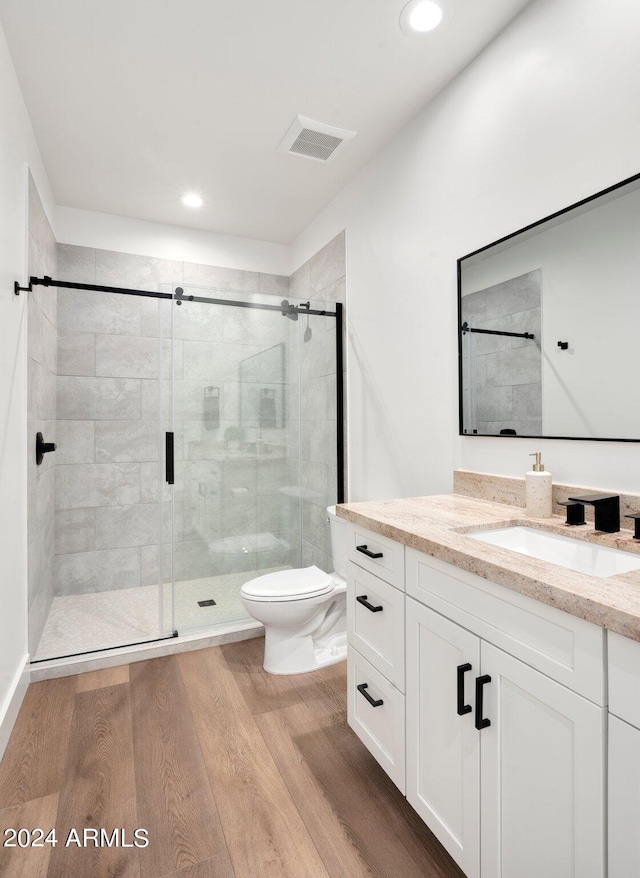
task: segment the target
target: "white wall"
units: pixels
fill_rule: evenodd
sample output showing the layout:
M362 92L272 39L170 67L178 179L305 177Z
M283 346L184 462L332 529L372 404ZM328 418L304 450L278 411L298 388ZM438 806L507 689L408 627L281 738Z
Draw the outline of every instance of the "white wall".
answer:
M25 280L26 259L27 162L30 168L50 216L53 200L19 88L3 33L0 28L0 451L0 755L3 749L18 702L13 696L20 688L21 674L27 654L27 540L26 336L26 296L15 297L13 293L14 280Z
M72 208L57 206L56 211L56 235L59 243L116 251L145 256L212 265L221 267L289 276L289 245L272 243L135 219Z
M636 189L611 200L611 196L586 211L568 215L564 222L508 242L509 246L478 255L463 265L463 291L465 295L537 269L541 269L542 289L542 334L543 432L547 435L634 438L640 437L640 406L631 404L636 394L640 316L640 189ZM569 347L565 352L558 348L557 340L568 340Z
M636 444L537 440L502 439L460 438L457 434L456 258L639 171L640 115L632 112L640 86L640 5L634 0L618 0L613 9L599 0L536 0L318 216L291 246L294 269L342 228L347 230L350 499L439 492L451 489L453 467L518 476L529 468L528 452L540 449L556 479L565 482L640 493L640 447Z

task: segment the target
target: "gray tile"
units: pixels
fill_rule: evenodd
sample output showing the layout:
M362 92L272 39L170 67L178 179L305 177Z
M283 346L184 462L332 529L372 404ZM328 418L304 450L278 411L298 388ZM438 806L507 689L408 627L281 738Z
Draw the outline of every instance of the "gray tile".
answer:
M300 359L302 380L336 374L336 360L335 337L333 333L328 333L320 322L326 319L321 317L310 318L311 335L307 334L303 337L309 340L303 340L300 346Z
M184 340L184 364L183 375L185 380L203 380L213 384L228 381L240 381L240 365L243 360L249 359L263 350L263 346L242 343L228 344L206 341Z
M91 377L59 376L57 380L57 406L59 419L86 420L116 419L128 420L140 417L141 411L141 389L139 380L131 378Z
M521 384L532 384L541 382L541 359L540 350L534 345L528 347L524 347L513 350L504 351L485 356L487 372L487 386L503 386Z
M332 565L330 556L323 552L315 546L303 539L302 544L302 556L301 565L305 567L314 565L328 573L332 573Z
M263 495L272 495L277 493L282 486L286 485L288 472L288 459L284 458L271 460L263 458L256 461L257 489L258 494Z
M344 305L346 301L346 277L344 276L330 284L322 290L322 297L325 302L330 303L341 303Z
M72 332L61 330L58 334L58 375L75 376L95 376L95 340L96 336L92 333Z
M487 309L486 305L487 299L487 291L484 289L462 296L461 307L461 322L466 322L472 327L478 327L483 328L487 315Z
M68 554L95 550L95 510L91 508L79 509L57 510L55 517L55 526L56 554Z
M535 340L513 337L477 334L474 340L476 356L511 349L536 346L540 349L541 329L541 311L539 307L485 320L482 324L482 328L509 332L534 334Z
M330 556L331 550L330 535L326 509L308 501L303 501L302 539L319 549L326 555Z
M252 503L257 491L257 469L255 460L226 460L223 465L222 476L222 495L226 498L237 498L241 500L249 499Z
M27 393L28 412L27 416L30 421L41 420L51 421L56 419L56 376L45 367L28 356Z
M260 292L260 276L258 272L246 271L185 262L183 266L183 281L185 285L191 284L221 291Z
M157 504L140 504L131 506L104 507L95 510L95 549L119 548L157 544L159 540L159 508Z
M259 531L263 533L290 532L292 528L292 505L291 498L281 494L261 495L259 502L260 511L259 526Z
M345 235L341 232L309 260L309 271L311 295L315 296L331 284L346 274Z
M40 641L50 610L53 598L52 589L50 594L48 590L41 590L36 594L32 603L29 608L28 617L28 646L30 655L35 656L37 652Z
M54 559L54 525L52 520L43 528L38 533L29 547L27 556L28 566L28 605L32 605L38 593L51 593L53 589L51 575Z
M310 273L310 264L308 260L292 274L290 278L290 297L305 301L311 298Z
M134 420L130 421L114 420L95 421L95 463L146 462L158 461L158 449L159 437L157 420Z
M58 244L57 249L58 271L57 279L62 281L95 284L95 252L93 248L64 244Z
M291 321L284 319L281 313L266 310L229 307L224 309L223 320L223 342L228 343L260 345L266 347L270 347L287 338L290 328Z
M37 477L36 502L36 518L37 522L36 526L39 531L46 525L48 521L53 521L55 510L55 468L51 468Z
M335 466L337 454L336 446L337 440L337 421L301 421L301 441L300 452L302 460L328 464Z
M61 595L82 594L123 589L140 586L140 549L136 548L114 549L57 556L55 560L55 593Z
M209 342L222 341L223 319L225 306L217 306L203 303L186 301L179 307L175 305L174 324L174 335L175 339L197 340Z
M224 498L222 506L222 528L223 536L229 536L255 533L258 532L259 518L259 506L254 497L247 498L246 496Z
M140 306L137 297L80 290L59 289L58 294L58 328L65 331L131 335L139 337L141 329Z
M97 284L148 290L154 292L158 291L158 284L163 283L173 284L182 282L182 262L153 257L142 256L107 250L97 249L95 253L95 275Z
M492 421L507 420L512 417L512 386L500 387L486 387L476 391L475 400L475 413L477 421Z
M287 276L260 273L259 278L259 286L260 292L285 298L289 296L289 277Z
M514 386L513 391L513 408L512 415L514 420L523 421L535 421L541 424L542 412L542 390L541 383L523 384Z
M127 464L87 464L56 466L56 509L64 509L123 505L132 505L140 502L140 464L131 463Z
M57 444L56 459L58 465L69 464L93 463L95 458L94 421L84 420L58 420L56 426Z
M150 379L158 377L158 341L153 338L98 334L96 338L95 361L96 375L101 376L141 378Z
M140 502L144 504L158 502L159 496L159 485L161 485L162 491L162 499L165 501L170 501L172 494L172 490L177 499L181 499L183 490L183 472L180 466L176 464L175 483L173 489L166 482L164 476L164 472L160 473L159 468L157 463L143 463L140 464Z
M174 551L174 576L176 581L182 581L212 576L219 572L216 564L211 558L209 542L205 541L191 541L184 543L176 543Z
M38 479L34 478L27 483L27 533L28 537L27 544L30 547L38 533L37 508L37 497Z
M486 318L490 319L508 314L540 307L541 301L541 270L534 271L509 279L499 284L486 288Z

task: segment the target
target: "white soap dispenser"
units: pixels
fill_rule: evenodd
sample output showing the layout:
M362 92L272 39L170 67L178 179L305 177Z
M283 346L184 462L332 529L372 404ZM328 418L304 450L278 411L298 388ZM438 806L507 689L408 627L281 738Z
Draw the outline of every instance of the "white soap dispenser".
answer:
M552 474L546 471L541 461L542 452L535 452L528 456L534 456L536 460L532 470L525 473L526 491L526 512L528 516L535 518L550 518L552 514Z

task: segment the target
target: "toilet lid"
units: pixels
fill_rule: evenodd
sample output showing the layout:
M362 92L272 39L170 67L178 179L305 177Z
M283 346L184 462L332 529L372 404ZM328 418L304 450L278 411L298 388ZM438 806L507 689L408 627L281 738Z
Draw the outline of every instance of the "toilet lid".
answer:
M264 575L251 580L243 585L241 591L243 595L264 600L285 600L295 598L319 596L330 591L333 586L333 580L331 575L326 573L315 566L301 569L290 569Z

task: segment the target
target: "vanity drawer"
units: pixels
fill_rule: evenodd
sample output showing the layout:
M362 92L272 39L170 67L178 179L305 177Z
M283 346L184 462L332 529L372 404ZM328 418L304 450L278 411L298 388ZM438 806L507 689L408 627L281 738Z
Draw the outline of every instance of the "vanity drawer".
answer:
M347 555L348 559L404 592L404 545L374 533L355 524L350 524L348 530Z
M360 739L404 795L405 789L405 700L403 695L353 647L349 644L347 665L348 673L348 723Z
M614 715L640 729L640 643L610 631L608 637L609 711Z
M405 664L405 594L352 562L349 561L347 583L347 620L348 640L359 652L397 688L404 692Z
M584 620L415 550L407 548L407 593L422 603L455 621L506 652L520 659L600 706L605 705L604 650L604 632L602 628Z

